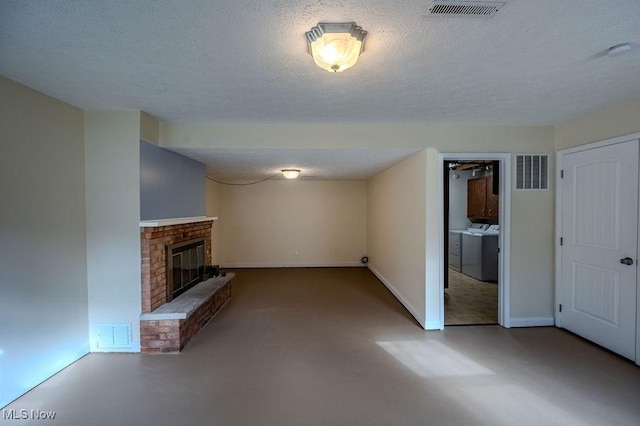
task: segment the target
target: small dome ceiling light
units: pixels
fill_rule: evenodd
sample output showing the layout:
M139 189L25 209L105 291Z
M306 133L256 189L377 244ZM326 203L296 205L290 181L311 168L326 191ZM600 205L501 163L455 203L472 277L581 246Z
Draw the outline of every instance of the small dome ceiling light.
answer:
M316 64L321 68L331 72L341 72L354 66L358 60L360 54L364 49L364 43L367 32L352 22L348 23L320 23L305 34L308 42L308 51L313 57Z
M283 176L287 179L295 179L299 176L300 172L300 170L298 169L282 169L281 172Z
M623 43L610 47L607 51L607 56L613 57L614 56L618 56L626 53L630 51L632 47L630 43Z

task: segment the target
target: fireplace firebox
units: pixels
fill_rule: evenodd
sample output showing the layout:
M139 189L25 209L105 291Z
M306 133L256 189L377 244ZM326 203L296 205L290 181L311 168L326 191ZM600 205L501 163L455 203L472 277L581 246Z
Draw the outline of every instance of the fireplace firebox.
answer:
M167 264L166 269L167 285L166 302L170 301L202 281L205 273L205 238L198 238L169 245L166 248L167 252L166 254Z

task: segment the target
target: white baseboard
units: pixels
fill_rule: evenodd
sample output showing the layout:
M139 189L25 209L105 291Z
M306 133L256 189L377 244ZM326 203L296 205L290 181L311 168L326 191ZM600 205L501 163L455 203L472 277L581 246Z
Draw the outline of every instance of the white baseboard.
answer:
M511 317L510 322L510 328L519 327L532 327L553 326L555 325L555 321L554 317Z
M321 262L299 263L254 263L250 262L246 263L241 262L237 263L228 263L219 265L222 268L311 268L315 267L319 268L324 267L365 267L358 261L354 261L352 262L333 262L329 263Z
M427 330L441 330L443 329L442 325L440 321L427 321L424 328Z
M407 310L417 321L422 328L427 329L440 329L439 321L437 327L429 328L430 324L426 324L424 319L418 313L416 309L399 293L388 280L384 277L371 265L367 265L367 268L380 280Z

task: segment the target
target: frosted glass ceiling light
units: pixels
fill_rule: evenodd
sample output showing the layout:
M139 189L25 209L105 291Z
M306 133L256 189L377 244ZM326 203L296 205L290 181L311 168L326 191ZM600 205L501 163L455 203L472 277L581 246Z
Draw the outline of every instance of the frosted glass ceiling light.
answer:
M300 170L296 169L283 169L281 171L284 177L288 179L294 179L298 177L300 173Z
M630 43L623 43L610 47L607 51L607 55L611 57L616 56L618 56L626 53L630 51L632 47Z
M330 72L341 72L355 65L358 59L360 54L364 49L364 42L367 32L352 22L348 23L320 23L305 34L308 42L308 51L313 57L316 65Z

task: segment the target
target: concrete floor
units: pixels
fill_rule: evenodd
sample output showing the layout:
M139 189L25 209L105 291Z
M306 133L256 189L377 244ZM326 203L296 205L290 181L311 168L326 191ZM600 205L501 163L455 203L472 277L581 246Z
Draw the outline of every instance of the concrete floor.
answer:
M56 411L55 421L16 420L15 424L108 425L524 425L640 425L640 367L557 328L504 329L498 326L451 327L443 331L424 331L371 273L362 268L237 270L231 301L180 355L89 354L4 409ZM0 420L3 425L15 421Z

